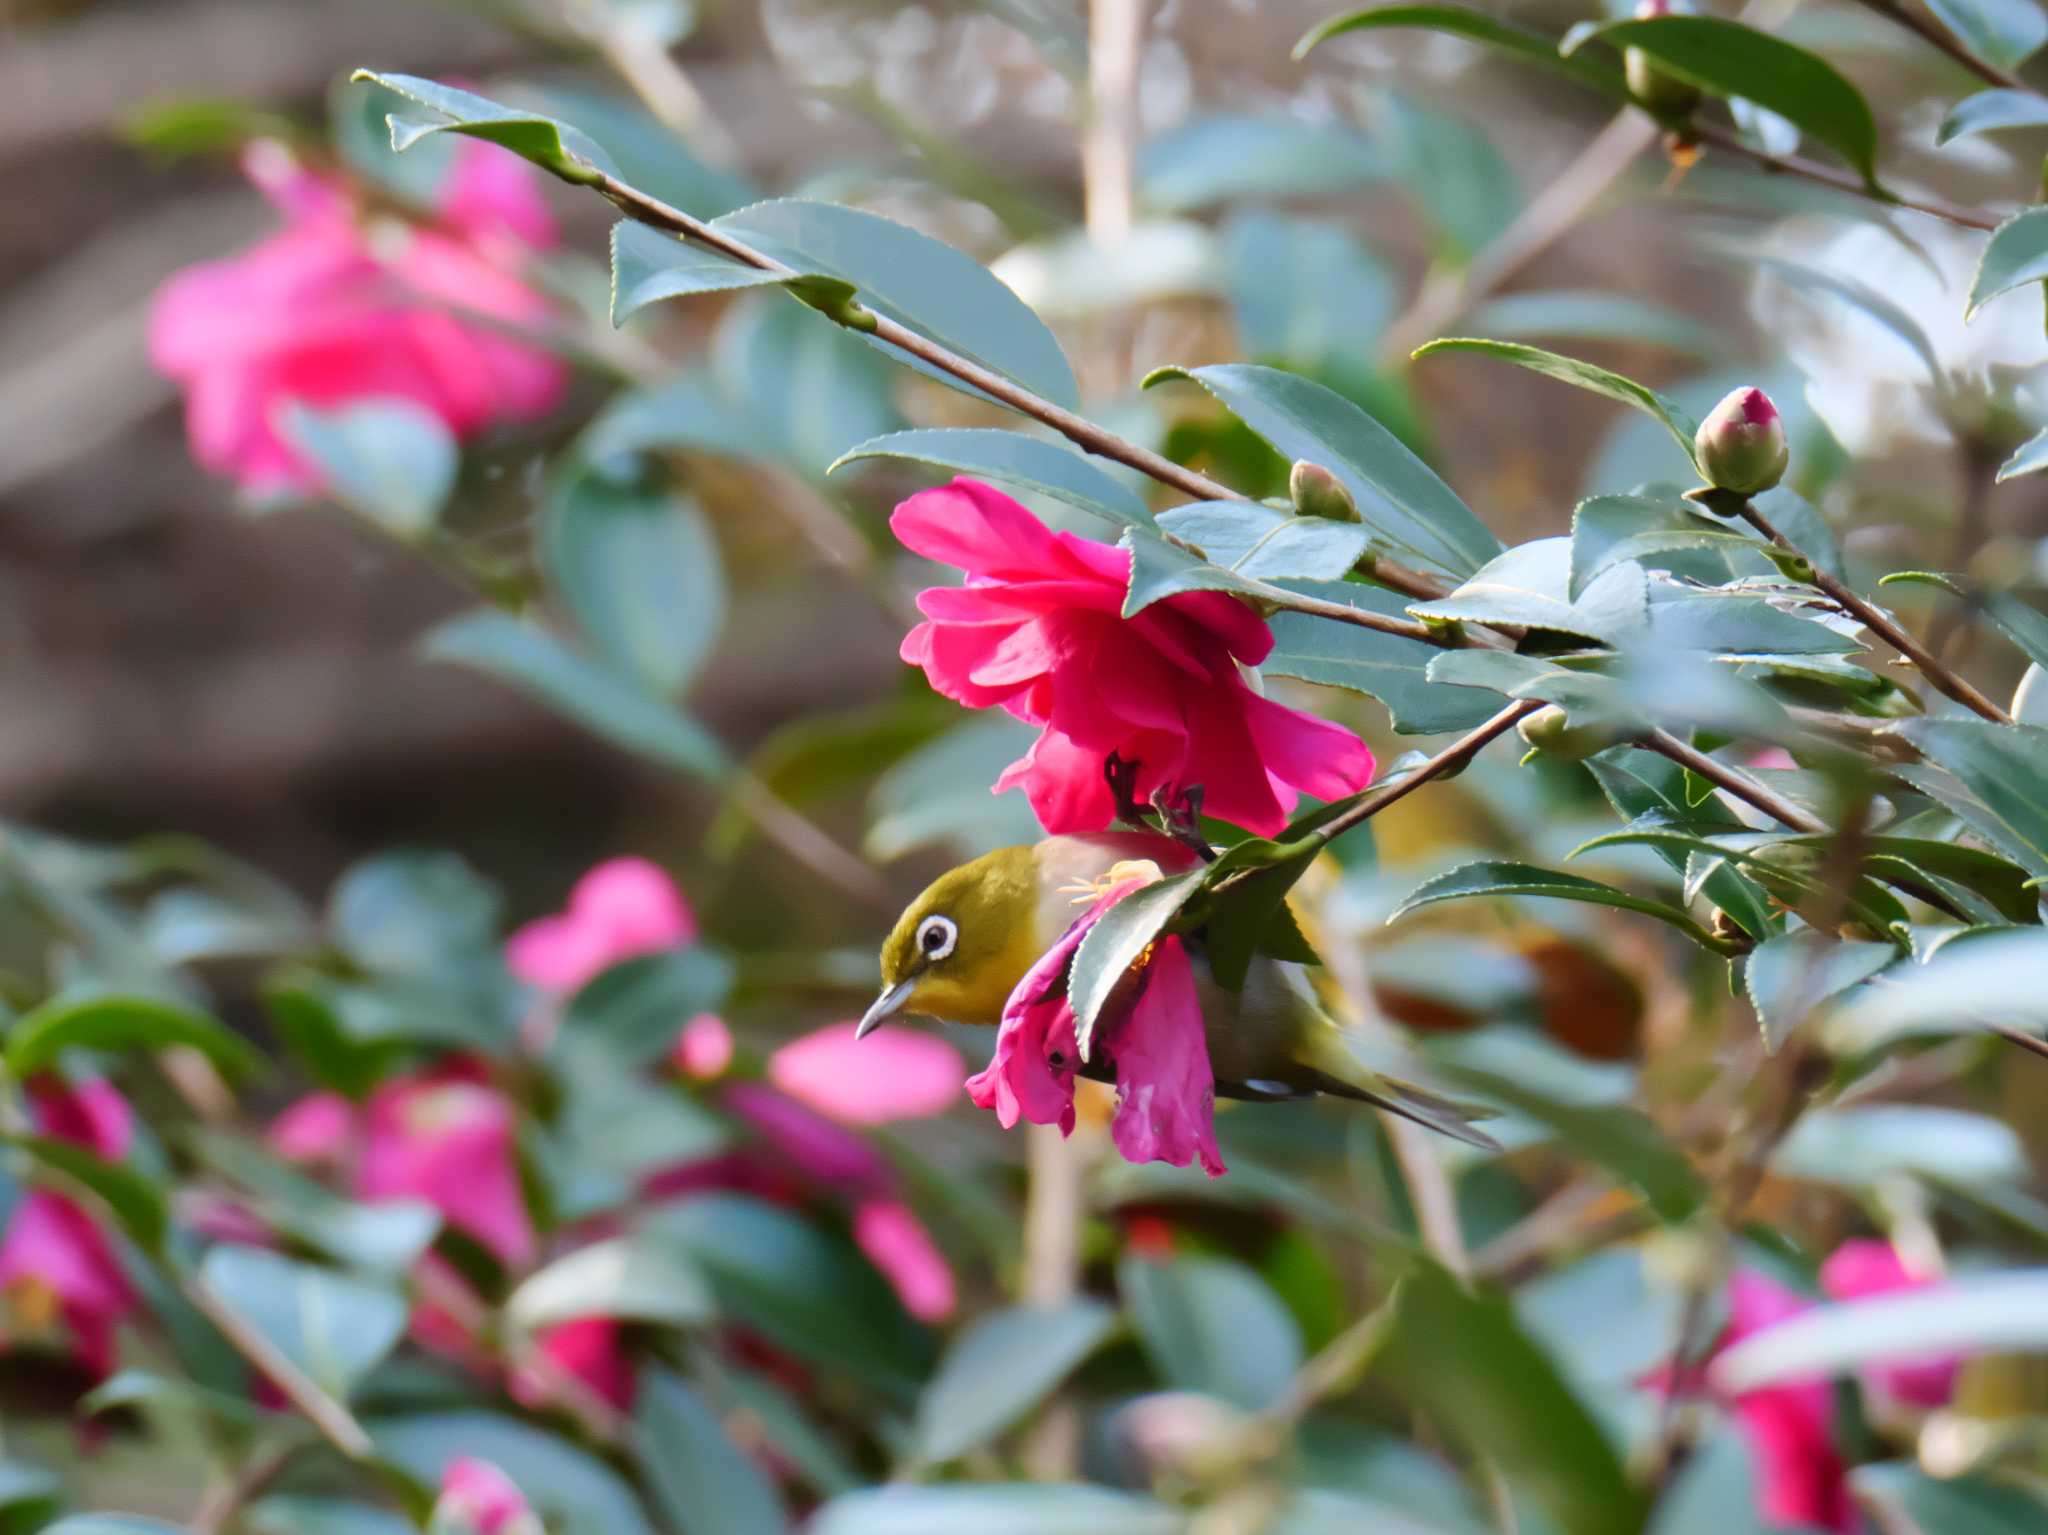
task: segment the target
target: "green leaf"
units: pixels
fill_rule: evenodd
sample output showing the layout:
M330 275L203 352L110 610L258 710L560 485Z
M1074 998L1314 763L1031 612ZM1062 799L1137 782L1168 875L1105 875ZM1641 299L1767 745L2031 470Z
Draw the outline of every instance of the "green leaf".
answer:
M1270 604L1281 595L1277 588L1204 559L1201 555L1138 528L1127 531L1118 543L1132 554L1131 573L1122 615L1127 618L1168 597L1191 591L1220 591L1246 598L1260 605Z
M146 1253L158 1254L170 1229L170 1212L166 1194L156 1181L130 1165L107 1162L75 1143L54 1138L0 1133L0 1142L16 1147L37 1163L104 1203L124 1232Z
M2028 1152L2013 1128L1988 1115L1924 1104L1884 1103L1816 1106L1805 1112L1772 1155L1770 1166L1776 1176L1832 1183L1854 1190L1877 1191L1904 1178L1918 1178L1942 1184L1981 1190L2023 1188L2030 1178Z
M252 1535L416 1535L416 1526L398 1514L375 1506L343 1499L297 1494L275 1494L251 1503L240 1516L240 1525Z
M1555 38L1457 5L1381 5L1334 17L1315 27L1295 45L1294 56L1297 60L1330 38L1354 31L1387 28L1420 28L1462 36L1511 53L1524 60L1563 74L1594 90L1618 98L1627 95L1621 71L1601 60L1560 53Z
M1023 1483L938 1486L891 1485L844 1495L822 1506L806 1527L806 1535L1010 1535L1187 1535L1184 1514L1155 1498L1084 1484L1055 1485Z
M1441 1068L1460 1086L1503 1105L1553 1131L1567 1150L1598 1165L1624 1186L1635 1190L1661 1221L1679 1225L1698 1212L1706 1189L1686 1158L1644 1113L1627 1105L1582 1103L1537 1089L1506 1075L1453 1064Z
M1302 1339L1294 1318L1254 1270L1225 1258L1182 1258L1163 1264L1132 1256L1120 1265L1117 1279L1136 1332L1155 1371L1172 1389L1201 1392L1255 1413L1273 1405L1288 1388L1302 1360Z
M1953 1276L1940 1285L1813 1307L1730 1346L1715 1358L1709 1373L1716 1388L1734 1395L1790 1380L1847 1373L1877 1362L1908 1362L1953 1354L2039 1351L2048 1347L2048 1270Z
M2036 665L2048 665L2048 616L2007 592L1978 589L1958 577L1932 572L1910 571L1894 573L1883 578L1879 585L1920 584L1936 586L1953 594L1990 619L2006 637Z
M890 359L858 336L800 305L757 297L734 304L720 324L713 341L715 372L726 399L742 415L747 427L735 445L768 441L775 456L808 480L821 481L828 465L851 446L904 425L892 398L897 376Z
M1262 672L1367 694L1385 705L1397 733L1432 734L1465 730L1483 721L1498 708L1468 689L1443 686L1427 680L1428 666L1446 652L1425 642L1299 613L1280 611L1267 620L1275 646L1261 666ZM1286 589L1324 601L1341 603L1396 618L1405 616L1406 597L1357 582L1289 582Z
M1819 1003L1869 978L1899 956L1891 943L1846 941L1810 931L1783 933L1758 946L1745 963L1744 984L1757 1015L1766 1047L1774 1053Z
M1630 823L1656 812L1733 832L1743 825L1717 797L1692 805L1686 771L1659 755L1644 750L1622 749L1595 758L1585 764L1617 813ZM1754 939L1761 941L1776 931L1777 919L1761 888L1724 860L1715 860L1699 889ZM1657 851L1678 874L1687 875L1694 860L1687 854L1660 847Z
M211 1248L202 1263L198 1280L215 1299L246 1321L328 1393L345 1401L356 1385L394 1348L406 1330L410 1308L395 1284L357 1277L291 1260L266 1249L222 1244Z
M1244 350L1251 358L1304 371L1320 370L1370 348L1394 312L1397 294L1393 278L1381 262L1347 226L1255 208L1235 213L1220 231L1225 283Z
M336 883L330 897L328 923L335 943L357 964L367 971L400 976L428 975L495 952L501 905L499 893L456 853L430 850L400 850L372 855L351 866Z
M1582 500L1574 510L1568 596L1575 601L1595 578L1614 565L1635 562L1687 578L1718 584L1735 576L1738 561L1744 569L1769 568L1757 541L1745 533L1714 524L1680 496L1606 495Z
M1022 794L992 796L988 786L1008 763L1028 753L1036 731L996 710L966 720L899 760L877 780L869 796L871 823L862 844L869 857L885 861L934 844L948 845L962 861L997 848L1035 840L1043 833Z
M84 1514L66 1517L44 1528L40 1535L187 1535L186 1527L174 1525L146 1517L122 1514Z
M54 1473L23 1462L0 1460L0 1535L33 1535L57 1518L66 1501L62 1483Z
M1915 1535L2030 1535L2048 1526L2048 1503L2018 1484L1972 1476L1934 1478L1910 1463L1901 1461L1859 1466L1850 1472L1851 1484L1859 1500L1902 1512Z
M1493 243L1518 217L1525 198L1513 167L1478 127L1463 116L1428 106L1396 90L1383 90L1368 97L1370 125L1376 142L1386 147L1396 177L1421 205L1436 230L1445 260L1463 264Z
M1963 45L1981 60L2008 71L2015 69L2048 42L2048 15L2032 0L1928 0L1928 7Z
M379 1418L366 1423L380 1459L398 1468L424 1489L439 1489L450 1462L469 1456L494 1463L519 1487L535 1510L561 1535L656 1535L632 1487L604 1461L582 1450L560 1434L504 1415L482 1410L455 1410Z
M1369 138L1348 125L1277 114L1263 116L1218 114L1195 118L1143 145L1138 161L1139 194L1145 206L1165 213L1185 212L1250 197L1270 201L1345 192L1386 179L1384 158Z
M133 996L93 996L72 999L60 995L5 1026L5 1063L18 1078L46 1069L69 1050L105 1051L154 1050L178 1047L195 1049L220 1069L240 1078L256 1074L264 1065L262 1056L223 1024L198 1011L153 998Z
M1542 337L1571 340L1655 345L1702 358L1714 358L1727 350L1723 338L1703 322L1672 309L1625 294L1594 290L1544 290L1512 293L1491 299L1469 312L1471 325L1492 335Z
M1186 378L1200 384L1287 460L1309 459L1329 469L1352 495L1364 524L1398 550L1455 577L1467 576L1501 552L1501 544L1435 473L1381 424L1343 396L1298 375L1253 365L1231 364L1190 369L1163 368L1146 377L1147 388L1165 378Z
M905 459L1036 492L1126 527L1150 527L1152 520L1142 497L1082 455L1064 446L1018 432L988 428L914 429L870 439L844 452L827 470L828 475L857 460L880 458Z
M753 287L776 286L788 281L788 275L750 266L713 248L631 220L623 220L614 226L611 237L612 270L610 312L613 326L620 326L640 311L656 303L677 298Z
M1270 582L1286 578L1335 581L1343 577L1366 551L1371 536L1364 526L1315 516L1299 516L1251 501L1194 502L1159 514L1159 524L1175 537L1200 548L1210 562L1247 578Z
M1966 97L1948 111L1938 128L1935 141L1938 147L1960 138L1981 133L2048 126L2048 100L2030 90L1993 88Z
M1435 1263L1415 1257L1399 1286L1386 1364L1406 1395L1471 1450L1496 1462L1512 1484L1525 1489L1558 1527L1575 1535L1638 1535L1644 1516L1643 1497L1629 1479L1618 1452L1584 1404L1572 1392L1555 1363L1523 1330L1507 1301L1491 1290L1472 1291Z
M575 1249L550 1262L522 1282L505 1304L506 1319L528 1332L570 1321L599 1316L671 1326L688 1326L712 1320L717 1311L708 1281L677 1243L644 1232L600 1240Z
M425 108L424 121L393 116L390 123L393 149L402 152L439 132L454 131L500 144L562 179L578 185L594 185L616 173L616 166L600 147L580 130L541 114L515 109L472 93L415 76L358 70L351 80L377 84Z
M788 1528L788 1516L774 1485L734 1442L696 1392L671 1373L656 1368L640 1378L629 1443L658 1505L681 1535L769 1535Z
M1702 16L1670 15L1609 23L1587 33L1619 49L1636 48L1657 61L1669 73L1718 96L1743 99L1789 120L1808 136L1836 151L1876 190L1877 131L1874 116L1860 92L1823 58L1773 35L1737 22ZM1582 42L1567 43L1567 52Z
M549 574L581 628L610 667L638 680L653 692L674 698L695 678L720 634L726 613L725 583L717 543L705 516L692 501L665 489L617 483L587 471L569 473L554 487L543 519L541 549Z
M1978 828L2037 876L2048 872L2048 789L2048 728L1974 720L1924 718L1900 722L1889 729L1905 738L1926 757L1958 778L1977 798L1989 820Z
M2019 476L2038 472L2048 467L2048 429L2044 429L2019 447L2000 468L1996 477L1998 483Z
M1007 1307L979 1316L954 1339L920 1398L914 1432L917 1459L930 1463L950 1461L981 1447L1018 1422L1116 1330L1116 1312L1099 1301L1081 1298L1053 1305Z
M2048 207L2029 207L2000 224L1983 247L1967 303L1965 320L1974 319L1983 305L2006 291L2048 278Z
M1864 987L1829 1012L1822 1025L1822 1039L1832 1050L1848 1052L1878 1047L1902 1037L1976 1032L1994 1024L2048 1036L2048 995L2039 980L2048 970L2048 931L2030 928L1961 936L1943 946L1921 965L1899 967L1877 984Z
M1573 358L1524 344L1479 338L1442 338L1425 344L1414 352L1415 359L1442 353L1467 352L1496 358L1633 407L1653 417L1671 433L1691 462L1694 456L1694 441L1699 425L1672 400L1619 374Z
M1506 550L1443 598L1409 605L1408 613L1420 618L1533 628L1581 637L1615 648L1645 631L1651 615L1643 569L1631 564L1611 565L1574 600L1568 597L1572 543L1564 538L1535 539Z
M1744 254L1743 265L1769 273L1802 292L1823 294L1835 298L1868 316L1907 346L1926 369L1930 384L1940 390L1946 383L1947 369L1923 327L1910 313L1887 297L1850 276L1771 257Z
M1728 946L1701 927L1683 908L1643 897L1592 880L1531 865L1500 861L1475 861L1420 883L1387 918L1390 923L1425 905L1447 900L1484 896L1537 896L1609 906L1652 916L1671 925L1702 946L1723 953Z
M623 678L566 648L549 633L500 612L482 611L454 619L431 633L423 645L426 656L487 671L544 701L566 717L619 746L667 766L709 779L721 778L731 766L722 748L701 726Z
M688 948L637 956L605 969L574 993L563 1015L562 1034L585 1044L603 1046L634 1067L653 1064L673 1043L677 1022L721 1007L730 992L734 973L729 958L699 943Z
M1108 1006L1126 980L1132 966L1201 885L1201 874L1191 873L1164 879L1130 893L1101 915L1077 948L1068 975L1068 992L1074 1015L1078 1049L1083 1062L1090 1060L1096 1031Z
M677 450L737 460L773 460L784 452L784 440L750 413L727 398L708 376L686 371L657 386L619 392L597 415L578 442L577 453L586 462L608 468L610 458ZM863 359L873 355L861 348Z
M452 433L435 414L408 400L369 398L330 410L318 410L294 401L284 406L279 424L284 436L317 467L327 489L341 504L404 540L417 540L432 530L453 488L459 466L459 451Z
M404 1274L415 1264L437 1235L442 1221L436 1207L417 1199L399 1199L364 1205L340 1197L276 1159L256 1142L211 1128L192 1131L188 1142L201 1164L226 1178L248 1199L258 1217L275 1230L354 1268L390 1275Z

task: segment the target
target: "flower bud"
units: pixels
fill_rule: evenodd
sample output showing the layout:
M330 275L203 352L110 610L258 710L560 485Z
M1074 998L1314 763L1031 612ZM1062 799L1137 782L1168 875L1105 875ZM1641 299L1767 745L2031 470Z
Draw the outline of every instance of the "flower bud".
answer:
M1565 711L1556 705L1550 705L1522 719L1517 726L1518 733L1529 746L1550 756L1573 761L1583 760L1617 743L1620 733L1608 725L1570 724Z
M1630 96L1639 106L1667 127L1682 127L1702 101L1702 90L1689 82L1669 74L1641 49L1630 47L1623 50L1624 76ZM1634 12L1635 19L1646 20L1679 13L1670 0L1639 0Z
M543 1526L517 1485L495 1464L475 1458L457 1458L446 1467L439 1497L433 1509L429 1527L434 1535L544 1535Z
M1358 523L1360 519L1352 495L1332 472L1323 466L1306 460L1294 462L1289 479L1290 498L1297 514Z
M1714 487L1746 496L1768 491L1779 483L1789 462L1789 449L1781 416L1765 393L1754 387L1743 387L1728 394L1705 419L1695 436L1695 452L1701 472Z

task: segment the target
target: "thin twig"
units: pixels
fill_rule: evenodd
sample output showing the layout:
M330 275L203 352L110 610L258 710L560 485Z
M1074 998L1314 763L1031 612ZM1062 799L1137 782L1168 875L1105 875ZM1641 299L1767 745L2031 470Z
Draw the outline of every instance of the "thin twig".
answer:
M2030 87L2016 75L1978 58L1942 27L1897 0L1859 0L1866 8L1914 33L1967 70L1992 85L2011 90L2032 91Z
M1641 745L1664 756L1791 829L1808 834L1826 834L1830 828L1821 819L1740 770L1713 758L1668 732L1657 728L1639 739Z
M1700 141L1752 160L1767 171L1789 175L1858 196L1925 214L1951 223L1988 232L1997 228L1998 220L1940 200L1878 193L1852 172L1799 157L1775 155L1744 142L1733 130L1709 123L1695 123L1688 131Z
M1541 700L1517 700L1399 779L1363 796L1352 807L1311 832L1305 840L1324 846L1430 781L1465 766L1482 748L1526 717L1548 706Z
M2011 724L2011 716L1924 646L1901 625L1809 559L1811 583L1913 663L1933 687L1983 717L1996 723ZM1732 502L1736 513L1780 549L1804 559L1803 553L1757 509L1753 500L1743 497L1712 500L1708 504L1720 511Z
M375 1451L371 1438L345 1405L322 1388L266 1336L232 1308L220 1301L200 1280L188 1279L181 1288L187 1298L263 1376L267 1377L287 1399L343 1455L352 1460L369 1460Z

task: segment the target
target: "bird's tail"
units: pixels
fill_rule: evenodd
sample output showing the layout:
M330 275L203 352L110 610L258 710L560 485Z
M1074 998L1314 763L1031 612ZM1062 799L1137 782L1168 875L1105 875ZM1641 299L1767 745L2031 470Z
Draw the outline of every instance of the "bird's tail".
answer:
M1496 1116L1496 1109L1445 1095L1379 1071L1364 1058L1363 1042L1325 1017L1321 1026L1312 1030L1311 1065L1323 1080L1317 1084L1324 1092L1365 1102L1481 1150L1502 1151L1500 1143L1474 1125L1472 1121Z

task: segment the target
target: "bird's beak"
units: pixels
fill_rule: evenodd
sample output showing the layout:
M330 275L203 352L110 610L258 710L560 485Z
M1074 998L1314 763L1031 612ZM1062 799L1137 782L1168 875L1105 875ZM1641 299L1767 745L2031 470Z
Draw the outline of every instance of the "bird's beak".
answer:
M883 1023L898 1015L908 1002L915 986L915 977L909 977L893 986L886 986L863 1016L856 1029L856 1038L863 1038Z

